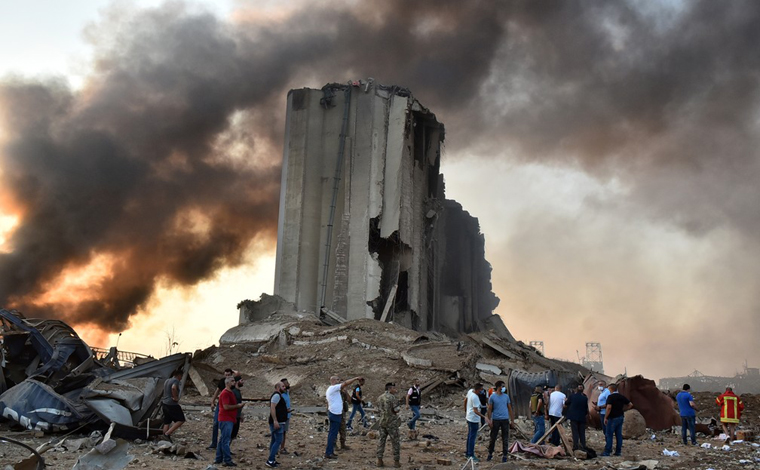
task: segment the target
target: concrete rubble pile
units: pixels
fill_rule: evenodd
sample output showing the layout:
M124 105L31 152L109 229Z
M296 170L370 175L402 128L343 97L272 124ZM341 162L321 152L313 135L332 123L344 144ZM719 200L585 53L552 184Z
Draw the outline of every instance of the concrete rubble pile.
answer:
M61 321L28 319L18 312L0 308L0 416L26 429L44 433L70 431L81 427L106 428L111 424L114 437L134 438L160 434L159 423L150 421L155 416L162 393L163 382L177 369L189 370L191 358L189 354L177 354L158 359L130 356L131 364L124 364L115 348L101 357L81 339L71 327Z
M528 396L536 384L554 385L558 379L563 384L580 383L588 371L577 364L545 358L534 349L495 329L450 337L440 333L416 331L394 323L367 319L338 322L328 316L297 310L295 306L279 297L262 294L261 301L246 301L241 307L241 324L228 330L220 339L220 345L195 354L193 367L203 375L209 390L220 369L233 365L246 375L260 379L246 385L247 391L255 396L269 396L271 385L286 376L294 387L299 384L309 385L311 392L308 397L298 397L301 403L306 399L322 405L328 376L333 375L344 377L363 375L385 378L408 384L415 380L423 386L423 394L444 397L452 393L461 393L463 389L477 382L492 383L501 379ZM369 397L381 395L385 380L372 380L365 385ZM517 410L521 415L527 416L520 406Z

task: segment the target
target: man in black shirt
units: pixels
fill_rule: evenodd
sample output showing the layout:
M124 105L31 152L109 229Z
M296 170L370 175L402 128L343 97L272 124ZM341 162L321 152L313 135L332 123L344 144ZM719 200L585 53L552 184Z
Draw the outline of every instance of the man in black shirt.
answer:
M368 425L365 412L363 408L364 403L363 398L362 388L364 384L364 379L362 378L353 386L353 390L351 395L352 411L348 419L347 426L346 426L348 430L353 430L352 425L352 421L357 411L361 414L361 421L366 428Z
M610 393L606 403L605 423L606 431L606 443L603 456L609 456L612 448L613 433L616 441L615 456L620 456L622 451L622 429L624 418L624 412L632 408L633 405L628 398L618 393L616 384L610 384L608 387Z
M588 411L588 397L583 393L584 389L583 385L578 385L574 393L570 395L566 402L566 418L570 420L573 444L573 450L586 450L586 422Z

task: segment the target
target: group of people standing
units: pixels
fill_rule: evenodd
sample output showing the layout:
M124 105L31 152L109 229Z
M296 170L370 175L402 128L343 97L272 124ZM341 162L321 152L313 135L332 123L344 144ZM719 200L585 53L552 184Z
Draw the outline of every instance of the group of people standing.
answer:
M727 441L736 440L736 427L739 422L742 413L744 409L744 405L740 397L735 394L732 387L728 386L723 394L719 395L716 399L716 403L720 410L720 420L723 431L726 436ZM691 388L689 384L684 384L681 391L676 395L676 400L678 405L682 426L681 435L683 444L688 446L687 431L691 440L691 445L697 445L696 436L696 412L698 409L690 392Z
M537 386L530 398L530 408L535 430L531 443L536 443L545 435L545 420L549 420L554 428L548 442L554 445L560 445L560 435L556 425L563 416L569 421L572 435L572 446L573 450L589 451L586 442L586 429L589 412L589 399L582 384L577 385L569 396L562 392L562 386L557 384L551 393L548 387ZM600 392L596 402L591 403L599 413L603 432L605 436L605 448L602 456L610 456L612 451L613 437L615 441L615 455L621 455L622 449L622 428L624 416L624 412L633 407L629 399L618 392L616 384L607 385L605 381L598 381L597 386Z

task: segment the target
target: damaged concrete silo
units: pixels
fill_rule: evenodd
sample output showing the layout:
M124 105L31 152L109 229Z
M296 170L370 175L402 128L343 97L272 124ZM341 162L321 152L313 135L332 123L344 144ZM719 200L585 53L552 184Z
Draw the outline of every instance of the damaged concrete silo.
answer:
M367 318L393 321L416 330L433 330L453 333L474 331L488 327L510 335L493 311L499 301L491 290L491 268L484 256L484 240L477 221L456 202L445 199L443 176L440 172L441 146L444 140L444 126L404 88L378 85L371 80L347 85L330 84L320 89L293 89L288 96L276 264L275 293L304 311L328 310L348 320Z

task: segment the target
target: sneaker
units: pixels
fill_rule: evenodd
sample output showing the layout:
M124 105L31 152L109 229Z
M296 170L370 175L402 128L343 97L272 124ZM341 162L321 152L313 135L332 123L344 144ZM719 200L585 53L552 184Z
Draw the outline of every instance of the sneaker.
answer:
M599 454L604 457L608 457L611 455L608 453L601 453L603 454Z
M472 460L475 462L479 462L480 460L480 459L474 456L473 455Z
M506 456L503 456L502 459L502 463L506 463L507 461L508 460Z
M238 465L233 462L227 462L222 465L225 467L238 467L236 466Z
M216 460L212 463L219 465L217 464L222 464L222 461L220 460Z
M280 455L287 455L290 453L286 450L288 449L281 449L279 452Z
M271 461L267 461L265 464L266 467L273 468L277 467L277 462Z
M331 454L329 455L325 455L325 459L337 459L337 455L335 454Z
M346 429L349 431L353 431L353 429L352 424L351 426L350 424L346 426Z
M487 457L486 461L491 461L493 456L491 456L493 455L489 453Z
M171 443L173 443L173 442L170 436L163 433L159 439L160 440L165 440Z

